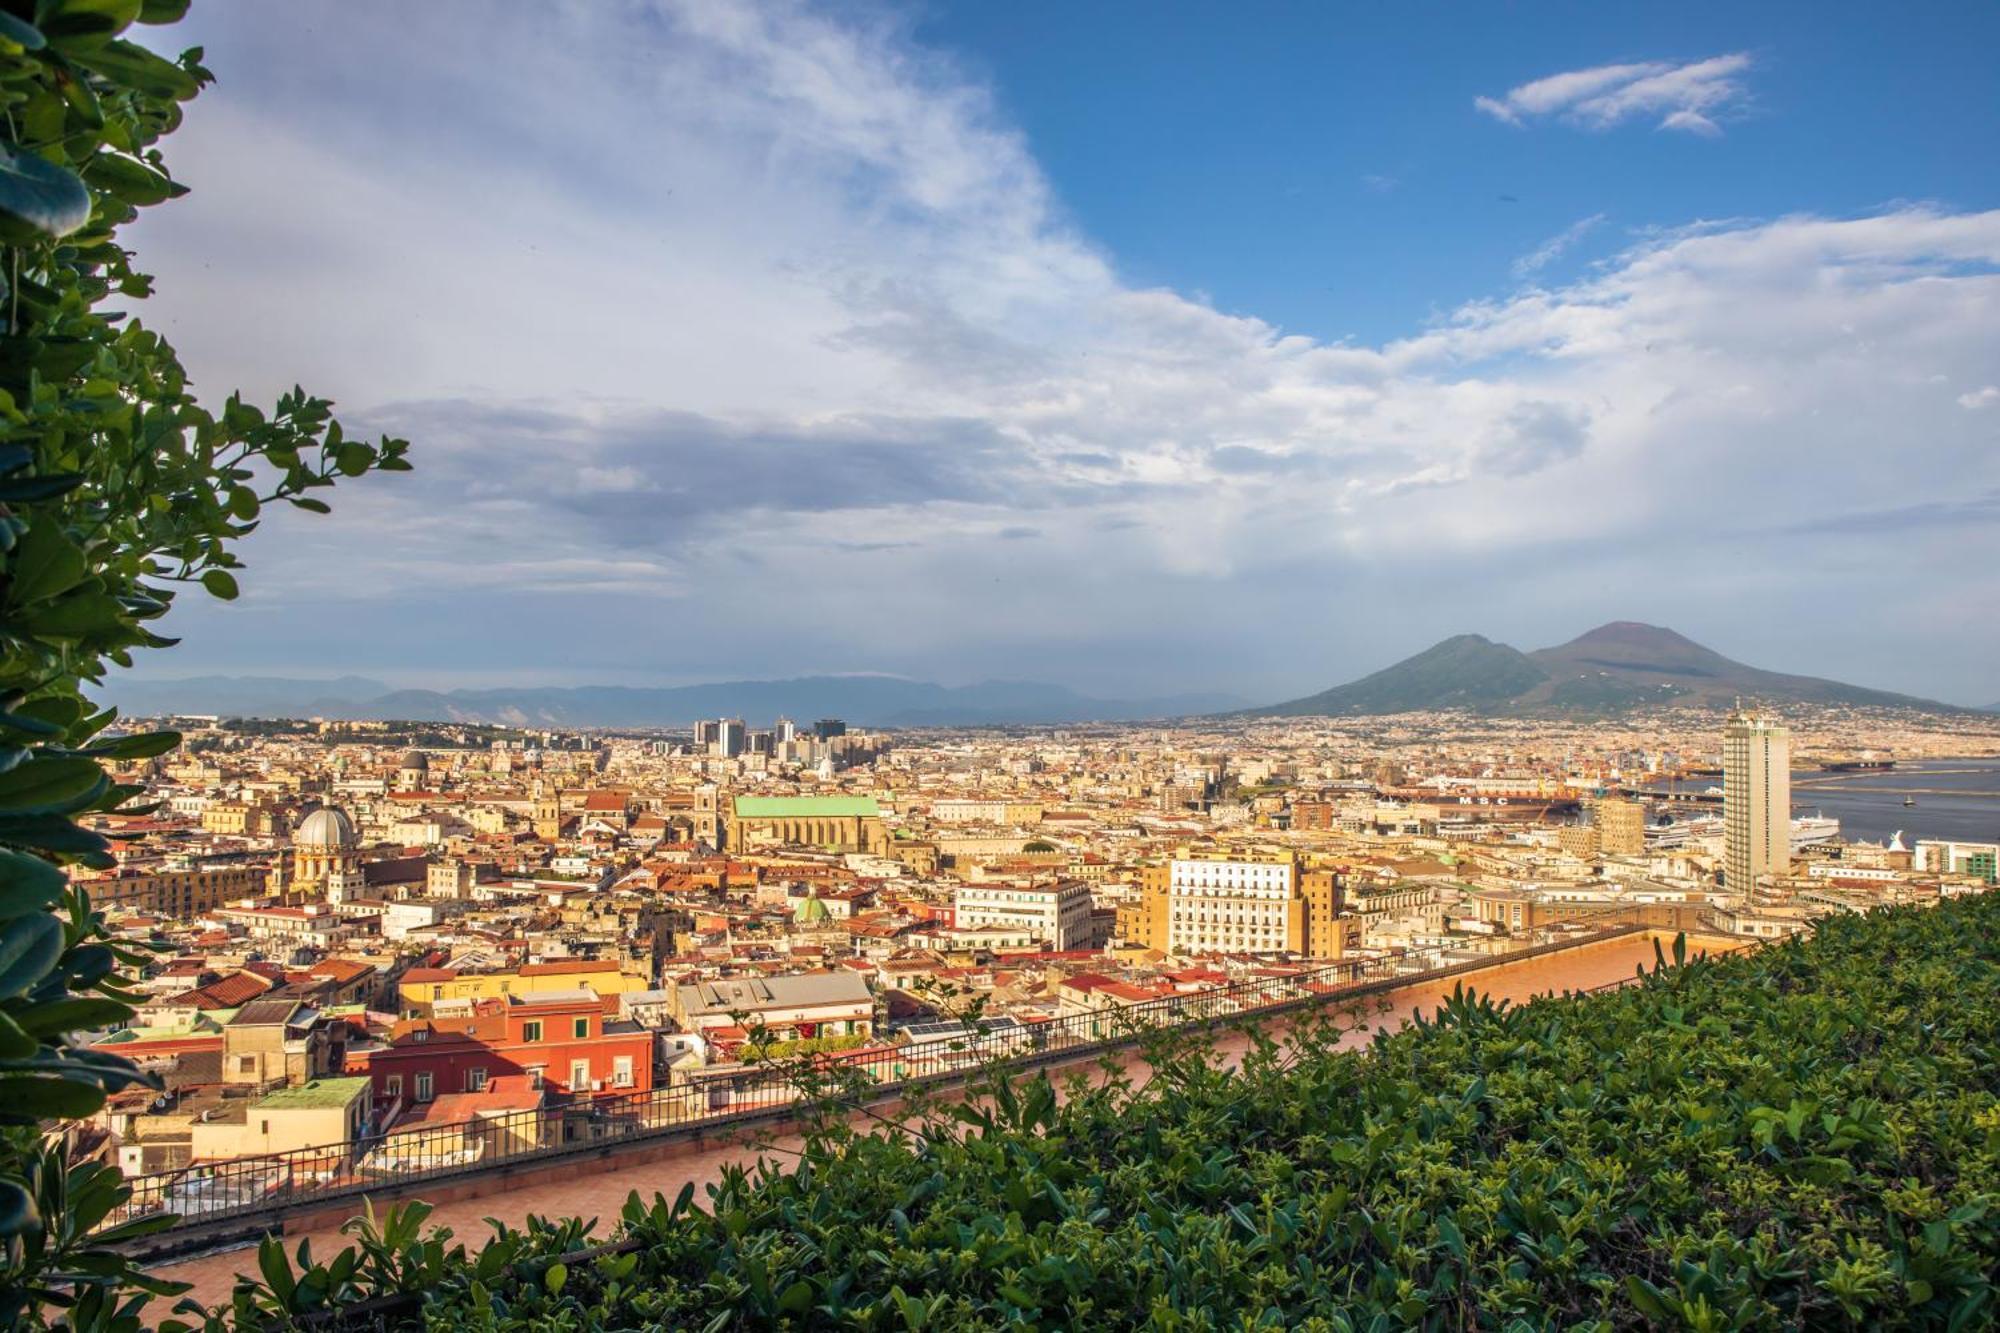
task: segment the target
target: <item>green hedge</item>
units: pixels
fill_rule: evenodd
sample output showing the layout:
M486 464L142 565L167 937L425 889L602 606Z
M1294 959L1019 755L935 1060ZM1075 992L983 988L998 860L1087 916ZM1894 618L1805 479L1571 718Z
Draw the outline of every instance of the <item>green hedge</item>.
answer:
M445 1247L371 1241L371 1280L319 1267L282 1303L262 1283L239 1292L238 1319L409 1289L400 1317L450 1328L773 1327L1230 1329L1992 1327L2000 1240L2000 895L1831 921L1812 939L1661 970L1625 991L1510 1008L1459 995L1437 1022L1376 1039L1369 1056L1333 1051L1331 1030L1295 1049L1264 1045L1234 1075L1179 1057L1153 1082L1058 1097L1041 1077L998 1091L987 1109L960 1108L958 1134L818 1135L790 1168L728 1173L705 1205L628 1204L622 1249L551 1265L552 1256L581 1242L581 1226L506 1234L470 1262ZM267 1273L295 1280L275 1244L263 1256Z

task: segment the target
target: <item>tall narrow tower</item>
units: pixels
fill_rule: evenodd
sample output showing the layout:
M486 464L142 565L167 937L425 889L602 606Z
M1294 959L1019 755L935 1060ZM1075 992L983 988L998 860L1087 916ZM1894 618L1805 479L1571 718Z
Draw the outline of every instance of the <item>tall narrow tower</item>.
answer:
M1727 720L1724 736L1725 843L1725 887L1735 893L1751 893L1760 876L1785 874L1790 862L1789 730L1767 715L1743 709L1740 704Z
M534 782L532 792L531 821L536 837L545 842L554 842L560 839L562 823L559 792L545 786L544 782L539 778Z
M722 850L726 834L721 791L714 783L705 783L696 789L693 828L695 839L714 850Z

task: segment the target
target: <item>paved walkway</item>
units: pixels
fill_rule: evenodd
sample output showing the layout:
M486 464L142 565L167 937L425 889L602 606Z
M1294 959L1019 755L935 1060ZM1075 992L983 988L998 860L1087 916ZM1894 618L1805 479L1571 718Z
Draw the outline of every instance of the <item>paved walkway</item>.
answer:
M557 1217L577 1215L598 1218L600 1236L610 1230L629 1192L636 1189L646 1199L659 1192L672 1199L691 1180L700 1201L727 1166L753 1163L761 1155L783 1162L801 1147L798 1136L766 1129L758 1140L742 1135L707 1142L628 1166L613 1158L610 1169L510 1187L504 1193L439 1204L429 1221L451 1228L457 1238L474 1246L491 1232L482 1219L490 1216L517 1227L530 1214ZM1460 981L1483 994L1519 1002L1556 991L1594 988L1631 977L1638 964L1652 965L1655 937L1670 943L1672 936L1626 936L1441 982L1420 982L1370 999L1387 1001L1387 1011L1370 1014L1365 1026L1349 1033L1341 1045L1358 1048L1377 1031L1402 1027L1415 1012L1432 1013ZM236 1249L157 1268L157 1276L194 1283L193 1296L207 1305L228 1298L239 1272L255 1272L254 1250ZM316 1227L285 1236L287 1248L295 1252L299 1239L311 1239L313 1253L323 1259L343 1247L338 1227ZM1225 1033L1215 1043L1225 1062L1233 1064L1250 1045L1241 1033ZM1136 1052L1127 1052L1120 1062L1130 1070L1143 1065ZM1714 953L1732 947L1728 942L1711 941L1702 945ZM1282 1032L1284 1019L1272 1026Z

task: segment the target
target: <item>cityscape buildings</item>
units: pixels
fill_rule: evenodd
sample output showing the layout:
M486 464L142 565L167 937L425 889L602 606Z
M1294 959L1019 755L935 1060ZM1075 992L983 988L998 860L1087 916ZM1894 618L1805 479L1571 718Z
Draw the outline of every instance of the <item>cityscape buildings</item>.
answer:
M90 1038L159 1074L162 1088L115 1095L99 1125L106 1158L154 1175L306 1149L383 1171L455 1124L510 1124L454 1152L539 1152L522 1116L548 1127L659 1095L714 1096L773 1052L889 1062L962 1036L967 997L1013 1050L1055 1020L1108 1023L1130 1007L1182 1003L1257 979L1409 974L1556 947L1630 927L1768 940L1808 930L1823 916L1991 890L1997 846L1956 830L1859 836L1814 805L1938 755L2000 755L2000 721L1804 707L1716 714L1699 708L1572 722L1415 713L1379 718L1190 719L1175 723L880 731L721 719L684 730L562 731L459 724L173 718L188 744L117 774L159 803L151 814L87 816L119 840L116 866L76 872L119 936L147 946L139 1020Z

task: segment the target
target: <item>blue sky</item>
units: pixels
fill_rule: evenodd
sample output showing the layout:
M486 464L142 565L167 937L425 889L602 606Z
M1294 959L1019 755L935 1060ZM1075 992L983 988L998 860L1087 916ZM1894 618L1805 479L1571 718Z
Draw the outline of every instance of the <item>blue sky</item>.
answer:
M1430 6L1249 3L1224 7L1030 4L929 6L914 19L916 37L951 51L993 86L1079 225L1109 250L1127 282L1205 291L1217 306L1320 338L1392 339L1477 293L1510 286L1516 260L1585 217L1604 221L1543 275L1553 280L1620 248L1631 229L1804 211L1846 216L1908 199L1987 208L2000 201L2000 176L1990 151L2000 119L2000 7L1968 4L1906 8L1863 4L1488 5ZM1522 131L1475 112L1472 101L1557 72L1625 62L1698 60L1740 52L1752 60L1717 138L1658 130L1658 116L1637 116L1605 132Z
M707 4L207 3L181 29L219 75L168 147L190 193L135 230L159 289L142 316L175 340L205 390L269 397L298 381L336 398L350 426L410 436L418 471L343 490L332 519L275 521L250 542L243 600L176 609L184 645L150 672L364 673L402 684L665 682L869 669L937 679L1040 678L1114 695L1216 688L1273 700L1353 677L1461 631L1537 648L1612 618L1662 622L1741 660L1971 703L1999 697L2000 447L2000 100L1993 7Z

